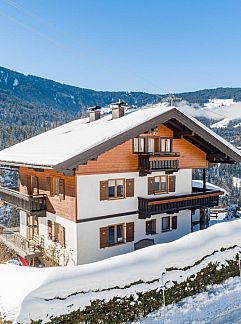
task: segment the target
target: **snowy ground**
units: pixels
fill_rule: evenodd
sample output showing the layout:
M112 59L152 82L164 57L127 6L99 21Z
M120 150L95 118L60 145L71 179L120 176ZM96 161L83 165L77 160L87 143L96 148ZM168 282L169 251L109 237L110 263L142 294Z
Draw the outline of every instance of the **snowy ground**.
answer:
M114 297L135 296L139 292L144 292L154 289L159 289L163 284L170 288L175 282L180 283L207 266L211 262L216 263L220 266L226 264L226 260L234 260L241 247L241 219L236 221L218 224L203 231L191 233L175 241L157 245L133 252L90 264L72 267L45 268L41 269L28 267L20 267L9 265L0 265L0 313L4 314L10 320L15 320L15 323L30 323L29 318L36 320L42 319L44 323L48 322L51 316L55 317L62 314L66 314L78 309L82 309L96 299L103 299L108 301ZM160 273L165 273L162 281L160 277ZM175 270L164 271L171 268ZM203 260L199 263L195 263L199 260Z
M185 298L180 302L176 304L167 306L166 308L162 308L146 317L146 318L136 323L142 324L161 323L169 324L192 323L218 324L241 323L241 279L238 277L228 279L222 284L213 286L206 292L198 294L192 297Z

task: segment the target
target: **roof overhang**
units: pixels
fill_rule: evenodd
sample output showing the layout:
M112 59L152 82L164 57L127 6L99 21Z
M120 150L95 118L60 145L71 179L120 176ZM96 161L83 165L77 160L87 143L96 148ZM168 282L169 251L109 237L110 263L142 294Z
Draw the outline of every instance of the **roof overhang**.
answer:
M173 108L127 131L83 152L67 160L53 166L56 171L65 173L69 171L77 169L79 165L85 164L90 160L95 159L100 155L109 150L155 127L159 124L164 124L174 132L174 138L184 138L204 151L207 155L207 161L214 163L228 163L241 162L241 154L230 144L193 118L186 115L176 108Z

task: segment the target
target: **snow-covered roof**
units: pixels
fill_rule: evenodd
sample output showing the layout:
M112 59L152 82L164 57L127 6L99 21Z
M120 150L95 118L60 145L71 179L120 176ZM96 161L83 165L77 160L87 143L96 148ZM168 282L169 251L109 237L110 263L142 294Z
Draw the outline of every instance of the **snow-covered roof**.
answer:
M36 167L46 167L53 168L59 171L72 169L78 165L84 163L93 158L131 138L132 138L157 125L157 123L164 123L173 118L179 121L185 125L189 122L192 126L196 127L195 131L202 130L209 137L208 141L214 142L215 147L217 146L221 152L225 152L226 155L230 155L233 160L237 161L241 161L241 156L238 150L229 143L199 122L194 118L182 112L178 109L174 107L164 107L157 103L156 105L148 106L142 108L117 119L112 119L111 114L93 122L89 122L89 118L85 118L76 120L36 136L5 149L0 152L0 164L11 165L24 165ZM202 136L200 132L199 136Z
M209 190L218 190L224 192L224 194L222 196L228 195L228 192L224 189L211 183L207 182L206 183L206 188ZM192 180L192 187L197 188L203 188L203 180Z

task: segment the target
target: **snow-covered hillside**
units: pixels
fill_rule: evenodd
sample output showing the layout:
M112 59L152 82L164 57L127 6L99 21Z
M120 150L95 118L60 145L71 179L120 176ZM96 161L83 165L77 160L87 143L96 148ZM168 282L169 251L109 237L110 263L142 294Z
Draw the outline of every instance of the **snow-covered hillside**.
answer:
M5 265L0 265L0 313L5 313L9 319L14 319L21 323L29 323L29 318L36 320L41 319L46 323L51 316L58 316L62 314L66 314L78 309L84 309L91 301L97 299L109 301L116 296L122 297L131 295L136 296L138 292L146 292L152 289L160 289L164 283L167 288L184 281L204 268L211 262L217 262L220 266L226 264L226 260L234 260L240 249L241 241L241 220L215 225L206 230L192 233L176 241L164 244L156 245L124 255L111 258L95 263L80 266L38 269ZM164 272L163 279L160 279Z
M240 127L241 113L241 102L235 102L231 99L224 99L220 100L216 99L214 100L210 100L210 102L206 104L202 107L198 106L199 107L189 105L188 103L184 103L180 105L179 109L195 117L204 117L216 121L209 127L214 128L227 128L231 122L236 120L239 122L233 124L234 128Z
M162 308L158 311L151 314L144 319L134 323L139 324L174 324L187 323L224 324L241 323L241 278L238 277L227 279L223 284L209 287L208 291L187 298L176 304L167 306L166 308Z

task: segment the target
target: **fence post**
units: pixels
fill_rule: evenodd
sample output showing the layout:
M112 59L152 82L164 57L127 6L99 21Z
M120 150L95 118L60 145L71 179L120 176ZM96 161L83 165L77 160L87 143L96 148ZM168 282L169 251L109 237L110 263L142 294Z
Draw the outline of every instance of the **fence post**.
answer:
M162 290L163 304L164 308L166 306L165 295L165 291L164 278L163 278L166 273L166 272L165 268L164 271L161 276L162 278Z
M241 267L240 256L240 252L238 252L238 261L239 271L239 275L241 279Z

